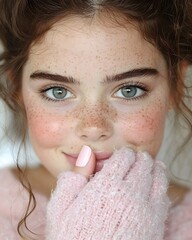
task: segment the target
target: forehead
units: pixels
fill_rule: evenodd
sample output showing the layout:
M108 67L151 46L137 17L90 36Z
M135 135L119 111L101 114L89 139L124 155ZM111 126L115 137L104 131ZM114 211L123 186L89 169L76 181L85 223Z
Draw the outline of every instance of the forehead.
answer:
M113 21L103 18L102 21L97 19L93 20L80 18L81 17L70 17L72 18L65 19L58 22L47 32L41 41L32 46L29 57L31 61L35 66L42 65L49 68L57 67L57 69L65 67L70 69L70 66L75 66L84 67L88 70L90 64L95 64L95 66L102 66L103 71L116 68L123 71L124 66L122 66L122 62L123 62L130 67L135 67L135 65L145 64L149 67L165 65L165 61L159 51L152 45L145 40L136 25L137 24L128 23L118 24Z

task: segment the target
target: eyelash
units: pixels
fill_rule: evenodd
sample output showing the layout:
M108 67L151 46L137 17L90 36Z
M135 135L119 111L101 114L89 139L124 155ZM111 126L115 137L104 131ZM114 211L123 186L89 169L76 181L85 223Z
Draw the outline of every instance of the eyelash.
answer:
M131 101L138 100L145 97L150 91L150 90L147 86L140 82L131 82L127 83L128 82L121 84L123 85L118 86L118 89L114 91L114 94L118 92L120 90L126 87L131 88L129 87L134 87L139 89L145 92L141 95L142 96L128 98L124 97L125 98L121 97L117 97L115 98L120 98L122 100L128 102L126 101Z
M148 87L142 83L140 82L131 82L127 83L127 82L122 84L115 90L113 95L119 91L120 90L126 87L130 88L131 87L139 88L141 90L145 93L140 96L136 97L125 98L127 97L115 97L127 102L128 101L138 100L146 96L149 92L150 91ZM69 89L64 86L58 85L54 85L52 86L46 87L39 90L40 95L41 93L42 98L48 101L57 102L65 101L69 99L69 97L65 99L57 99L51 98L47 96L46 97L46 92L52 89L56 88L60 88L65 90L69 93L73 94L71 90L67 90Z
M69 99L68 98L66 99L57 99L51 98L47 96L46 97L46 92L50 90L53 90L55 88L60 88L67 91L67 92L72 94L72 91L65 87L66 86L57 85L54 85L47 87L40 89L40 90L39 92L42 98L48 101L57 102L65 101Z

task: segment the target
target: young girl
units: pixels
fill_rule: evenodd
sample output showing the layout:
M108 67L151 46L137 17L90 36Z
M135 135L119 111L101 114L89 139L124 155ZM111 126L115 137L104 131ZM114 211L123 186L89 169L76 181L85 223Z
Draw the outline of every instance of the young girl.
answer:
M0 95L12 112L13 122L9 129L16 138L25 146L28 137L41 163L40 167L21 169L18 164L15 169L3 169L0 173L1 186L0 221L0 239L5 240L27 239L68 240L78 239L129 240L192 240L192 194L183 187L172 184L167 193L167 179L164 165L155 159L162 143L165 121L169 112L173 112L184 117L190 127L192 123L192 114L185 103L186 89L184 80L187 68L192 62L192 0L150 0L146 1L122 0L68 0L53 1L0 0L0 36L4 49L1 58L1 70ZM186 141L191 137L190 129Z

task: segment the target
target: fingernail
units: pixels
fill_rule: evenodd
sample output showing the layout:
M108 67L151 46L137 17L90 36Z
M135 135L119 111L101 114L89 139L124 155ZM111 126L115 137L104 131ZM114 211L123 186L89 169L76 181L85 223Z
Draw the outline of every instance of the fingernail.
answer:
M76 162L76 166L81 167L85 167L89 161L91 156L92 152L91 148L88 146L84 145L80 152Z

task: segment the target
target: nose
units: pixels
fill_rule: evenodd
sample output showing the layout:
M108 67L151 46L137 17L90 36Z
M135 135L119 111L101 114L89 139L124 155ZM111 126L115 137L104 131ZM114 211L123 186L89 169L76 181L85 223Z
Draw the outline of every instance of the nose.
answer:
M80 131L78 131L78 137L79 137L83 140L88 141L92 141L105 140L111 137L112 134L110 130L108 129L104 129L96 127L86 127Z
M77 126L76 131L77 136L82 139L82 140L91 142L91 141L95 142L96 141L102 140L102 141L106 140L112 136L113 132L113 130L112 123L109 122L105 120L101 117L101 119L96 121L87 121L84 119L81 120Z
M87 143L91 142L102 141L109 139L113 134L114 130L114 124L115 120L114 111L111 107L106 104L102 102L102 103L93 104L86 102L86 103L82 109L79 113L77 117L76 128L76 135L82 140L87 142Z

